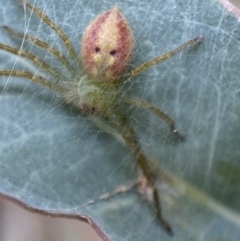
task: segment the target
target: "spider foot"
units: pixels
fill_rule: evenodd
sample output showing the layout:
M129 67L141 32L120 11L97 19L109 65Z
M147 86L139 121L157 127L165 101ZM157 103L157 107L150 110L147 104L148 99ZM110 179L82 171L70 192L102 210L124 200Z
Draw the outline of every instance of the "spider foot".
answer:
M184 141L185 139L185 137L175 128L171 128L172 133L175 139L176 138L177 140Z
M156 210L156 217L158 222L162 228L169 236L173 236L174 233L173 232L171 227L168 223L167 220L166 222L162 216L162 214L159 199L155 200L154 199L154 192L152 188L151 186L150 188L147 178L142 174L140 174L138 178L139 191L143 198L150 202L150 203L154 203Z
M201 35L199 36L198 36L194 39L195 41L195 43L202 42L204 38L205 37Z
M157 219L160 224L160 225L169 236L173 236L174 234L172 229L168 223L162 218L161 214L158 214L157 217Z

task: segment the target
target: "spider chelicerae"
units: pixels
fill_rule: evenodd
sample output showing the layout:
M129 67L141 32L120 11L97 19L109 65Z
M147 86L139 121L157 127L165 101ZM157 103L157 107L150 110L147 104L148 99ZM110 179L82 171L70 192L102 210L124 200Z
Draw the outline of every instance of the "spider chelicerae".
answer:
M49 78L26 71L14 70L0 70L0 76L8 76L19 77L28 79L32 82L52 90L61 95L66 102L72 104L79 109L95 119L98 126L110 132L113 130L120 134L127 146L133 153L145 179L147 180L147 185L152 191L152 197L156 210L157 219L166 232L171 235L173 234L172 230L169 224L163 219L161 210L160 201L154 178L151 171L148 166L148 159L142 150L134 130L128 123L127 117L122 113L118 107L121 101L134 106L145 108L161 118L168 124L173 135L179 139L185 139L176 128L174 121L166 114L146 101L126 96L119 91L119 86L127 81L131 81L136 76L147 69L168 59L185 48L202 41L203 37L199 36L192 39L173 50L140 65L127 73L124 72L131 59L134 42L132 31L127 21L118 8L115 7L100 15L90 24L83 35L81 53L81 59L85 74L79 76L79 71L70 63L74 62L78 66L79 60L78 55L66 33L58 26L42 11L38 8L25 0L18 0L32 11L56 33L63 42L68 52L69 59L56 48L51 46L45 41L28 34L18 32L6 26L1 26L11 35L22 38L51 53L73 77L72 80L65 76L43 59L42 59L27 51L18 49L14 47L0 43L0 50L5 51L17 56L23 57L48 73L50 77ZM109 126L100 123L108 120Z

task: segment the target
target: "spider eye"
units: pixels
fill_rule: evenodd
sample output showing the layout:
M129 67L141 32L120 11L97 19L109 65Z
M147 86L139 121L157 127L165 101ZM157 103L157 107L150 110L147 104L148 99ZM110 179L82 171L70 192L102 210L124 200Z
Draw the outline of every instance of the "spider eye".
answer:
M115 54L116 56L117 51L116 50L112 50L111 52L110 50L110 55L114 56Z
M100 48L99 47L95 47L95 51L96 53L100 52Z

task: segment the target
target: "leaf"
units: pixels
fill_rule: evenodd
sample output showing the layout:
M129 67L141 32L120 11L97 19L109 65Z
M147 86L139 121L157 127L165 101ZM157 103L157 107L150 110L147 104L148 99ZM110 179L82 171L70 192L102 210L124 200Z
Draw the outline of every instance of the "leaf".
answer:
M132 26L135 37L135 49L132 66L136 66L174 48L193 37L200 35L204 35L204 42L186 50L164 63L148 70L123 87L125 91L133 96L147 100L168 113L176 122L178 128L186 137L186 141L177 143L170 136L168 126L149 112L139 108L128 108L124 109L137 133L143 149L157 164L156 173L161 168L166 171L165 182L158 183L164 216L172 226L175 234L173 238L166 235L156 222L153 208L138 194L137 190L118 195L106 201L98 201L91 205L87 202L97 199L101 194L113 192L118 187L136 179L137 175L134 157L130 151L111 136L98 128L88 119L63 103L61 97L26 80L14 78L1 78L0 121L0 193L11 200L34 211L56 215L88 220L102 238L112 240L214 240L238 240L240 235L240 197L239 182L233 181L239 168L240 113L239 92L240 35L238 18L233 15L238 13L235 8L231 14L218 1L124 1L56 1L38 0L36 5L47 13L69 36L78 52L81 37L85 28L96 16L114 5L118 5ZM67 53L58 36L36 17L13 0L7 2L1 0L2 6L1 22L19 31L31 33ZM51 56L26 41L12 37L2 30L0 34L0 41L6 44L26 48L61 70L61 66ZM25 61L1 52L1 69L9 69L27 67L38 73L42 72Z

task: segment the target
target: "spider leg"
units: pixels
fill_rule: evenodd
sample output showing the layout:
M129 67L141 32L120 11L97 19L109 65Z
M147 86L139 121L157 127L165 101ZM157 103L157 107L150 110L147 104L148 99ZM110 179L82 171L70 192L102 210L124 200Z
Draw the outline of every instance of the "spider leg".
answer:
M115 116L115 118L113 118L113 123L118 131L122 133L122 136L130 150L132 150L136 158L137 162L137 163L141 169L143 174L146 178L148 182L148 184L151 188L153 192L153 200L157 215L157 219L162 228L171 236L173 236L173 232L170 226L167 221L166 222L162 216L162 214L161 203L159 197L157 188L155 184L155 178L150 167L148 163L148 157L142 152L141 147L138 141L138 139L133 129L129 124L128 126L127 120L124 116L120 116L120 117Z
M17 48L12 47L8 45L6 45L2 43L0 43L0 50L3 50L10 53L14 54L14 55L22 57L28 59L34 63L35 65L40 67L44 69L50 74L57 79L61 79L62 78L62 74L59 73L55 70L46 62L43 59L39 58L32 54L26 51L17 49ZM67 77L65 77L63 78L67 80Z
M32 82L52 90L59 93L60 94L64 95L67 91L68 90L64 87L58 84L56 84L46 79L41 76L37 75L33 75L32 73L24 71L6 70L0 70L0 77L7 76L25 78L29 79Z
M130 104L135 106L139 106L143 108L147 109L151 111L156 115L165 121L170 127L170 129L173 135L177 137L176 138L183 140L185 139L183 135L180 133L179 132L176 128L174 120L173 120L165 113L159 109L152 105L146 101L137 99L136 98L132 98L124 96L120 97L126 102Z
M55 55L58 60L72 73L74 72L74 70L67 59L60 51L53 47L48 44L48 43L41 40L31 35L23 33L18 32L7 26L3 25L1 27L10 34L21 38L26 39L36 45L50 52L54 55Z
M30 9L42 20L50 27L55 31L62 40L66 47L69 52L70 55L74 61L77 61L78 59L77 54L70 40L64 31L58 26L42 11L38 8L30 3L24 0L19 0L22 4L27 6Z
M125 75L124 77L120 77L120 78L113 81L116 83L121 83L126 81L138 75L142 72L153 66L158 64L167 60L176 54L180 52L184 49L197 43L202 41L204 37L202 36L198 36L194 38L181 45L175 49L162 55L144 63L140 65L131 71L130 74Z
M122 185L116 188L114 191L109 193L105 193L98 197L97 199L93 200L89 200L88 202L81 206L81 207L89 205L91 205L98 202L98 201L109 200L111 198L115 197L115 196L120 194L124 194L133 190L135 186L139 185L138 184L138 180L136 180L131 182L126 185Z

